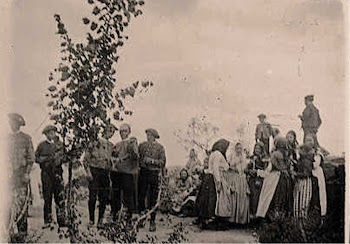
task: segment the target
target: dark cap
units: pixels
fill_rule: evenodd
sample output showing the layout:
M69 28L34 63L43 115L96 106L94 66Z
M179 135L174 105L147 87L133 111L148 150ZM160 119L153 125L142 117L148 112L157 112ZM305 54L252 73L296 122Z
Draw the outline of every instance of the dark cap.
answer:
M44 134L46 134L50 132L51 131L55 131L56 132L57 131L57 127L52 125L47 125L49 126L46 126L42 132Z
M17 123L21 126L25 126L25 120L24 120L23 116L19 115L21 114L13 113L9 113L8 116L9 119Z
M147 133L149 133L153 134L156 139L159 139L160 137L158 133L155 129L150 128L145 131L147 135Z
M258 118L266 118L266 115L264 114L260 114L259 113Z
M307 95L306 97L305 95L305 100L312 101L314 100L314 95Z

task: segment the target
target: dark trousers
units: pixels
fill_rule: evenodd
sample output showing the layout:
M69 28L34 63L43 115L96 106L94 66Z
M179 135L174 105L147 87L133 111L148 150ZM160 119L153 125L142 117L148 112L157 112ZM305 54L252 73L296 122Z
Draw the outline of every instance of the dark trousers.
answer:
M269 146L270 142L270 140L271 139L267 138L268 139L264 138L260 141L262 142L264 146L264 150L267 156L268 154L269 156L270 144Z
M159 172L146 170L147 169L141 169L139 177L138 192L138 201L139 211L144 211L146 208L145 202L147 197L148 205L148 209L151 209L156 205L158 196L159 188ZM151 221L155 221L156 214L154 211L151 215Z
M304 131L304 138L303 142L305 143L305 139L308 134L311 134L314 140L315 146L316 147L320 146L319 145L317 137L317 131L314 129L305 128L303 129Z
M88 203L89 213L89 217L90 221L94 222L95 220L95 208L97 199L98 197L99 205L99 214L98 219L102 221L108 200L109 194L109 188L110 184L109 177L109 171L105 169L101 169L92 167L90 167L90 171L92 175L93 178L91 182L89 182L89 199Z
M65 207L64 186L63 181L62 172L55 172L52 170L46 169L42 169L41 176L42 182L42 186L44 202L44 223L52 223L52 198L54 197L55 202L56 206L57 221L59 225L65 222L65 218L66 216L65 211Z
M113 216L115 216L117 213L121 208L122 201L126 207L129 215L133 214L132 213L135 209L135 197L134 176L131 174L115 172L111 172L112 189L111 210Z

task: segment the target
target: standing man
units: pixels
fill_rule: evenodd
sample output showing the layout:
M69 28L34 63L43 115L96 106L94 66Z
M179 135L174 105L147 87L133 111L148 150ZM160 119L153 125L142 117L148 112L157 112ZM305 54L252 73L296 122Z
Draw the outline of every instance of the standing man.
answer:
M49 125L44 128L42 133L46 136L46 140L39 144L35 153L36 161L40 166L41 170L42 189L43 193L44 203L44 224L43 228L47 228L51 227L52 221L52 200L53 196L56 206L56 212L58 225L61 227L66 227L67 225L66 221L64 189L63 177L62 176L63 172L62 167L62 144L55 142L57 129L54 125Z
M319 110L317 109L313 103L314 99L314 95L309 95L305 96L305 104L306 106L301 116L300 114L299 117L300 118L302 122L302 126L304 133L304 142L305 144L305 139L308 134L312 135L315 141L315 145L318 147L319 145L317 137L317 133L319 128L322 123L322 121L319 114Z
M145 198L149 199L148 208L151 209L156 205L157 201L160 182L160 174L163 170L165 166L166 162L166 157L164 147L159 143L155 140L160 138L158 132L153 129L146 129L147 141L140 144L139 148L140 158L140 162L139 189L139 207L140 213L146 209L145 204ZM151 217L149 231L156 231L155 219L156 217L156 212L152 212ZM148 192L149 196L146 196Z
M109 140L114 134L116 129L114 125L108 124L104 130L103 137L99 139L96 143L93 143L85 153L83 163L87 173L87 178L89 182L89 199L88 203L89 213L89 224L90 226L94 225L95 221L95 210L97 198L99 202L99 211L97 227L101 228L103 224L103 220L106 207L108 200L109 194L110 180L111 158L113 150L113 144Z
M131 132L131 128L128 124L124 124L120 126L120 136L122 140L115 145L113 155L111 177L112 185L112 189L111 210L113 219L116 220L117 218L117 214L121 209L122 202L127 209L127 215L128 223L130 222L132 217L132 213L136 210L135 197L136 193L135 185L135 181L138 171L138 150L137 141L135 137L129 138Z
M12 132L9 136L9 153L8 153L10 164L9 166L12 168L11 184L13 197L12 200L12 204L14 211L11 210L12 218L17 224L17 228L20 239L14 242L23 241L27 234L28 226L27 221L28 215L29 193L29 176L33 163L35 159L32 141L30 136L20 131L20 126L25 126L25 122L22 116L16 113L12 113L8 115L10 125Z
M263 143L264 147L264 152L265 150L266 155L269 155L270 139L270 137L274 135L273 129L271 125L270 124L266 122L266 116L265 114L261 114L258 116L260 124L259 122L258 126L257 124L255 136L256 142L260 142Z

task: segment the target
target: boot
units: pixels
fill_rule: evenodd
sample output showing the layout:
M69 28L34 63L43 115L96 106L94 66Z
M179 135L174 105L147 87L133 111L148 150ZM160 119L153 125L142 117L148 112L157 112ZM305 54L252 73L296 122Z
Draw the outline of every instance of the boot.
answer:
M150 222L149 231L151 232L155 232L156 230L156 225L154 220L151 220Z

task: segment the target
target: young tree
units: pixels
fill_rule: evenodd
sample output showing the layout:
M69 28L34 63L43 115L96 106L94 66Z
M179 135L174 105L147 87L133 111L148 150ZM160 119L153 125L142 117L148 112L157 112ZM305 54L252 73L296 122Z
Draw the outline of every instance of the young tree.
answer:
M132 18L142 14L141 6L145 4L143 0L86 0L92 7L92 16L82 18L83 23L88 29L85 42L77 43L72 40L59 14L54 15L57 25L57 32L61 40L61 50L62 56L57 68L49 75L50 86L48 87L49 93L45 95L50 99L48 105L51 109L51 118L57 126L63 140L64 154L64 161L69 162L68 206L70 225L70 238L72 242L79 241L76 234L78 228L74 223L75 213L71 210L75 208L72 199L72 167L83 151L96 141L102 130L107 125L113 122L110 116L111 112L115 121L122 121L124 117L132 115L132 111L125 109L125 99L134 97L136 93L146 89L154 83L147 81L134 83L130 86L122 89L116 86L116 67L119 57L119 50L129 37L124 33Z
M186 131L178 130L173 133L177 138L179 143L188 151L192 148L198 148L202 153L202 155L206 155L206 152L210 150L210 148L215 141L219 139L219 128L211 124L210 122L206 121L205 117L200 118L192 118L188 124Z

